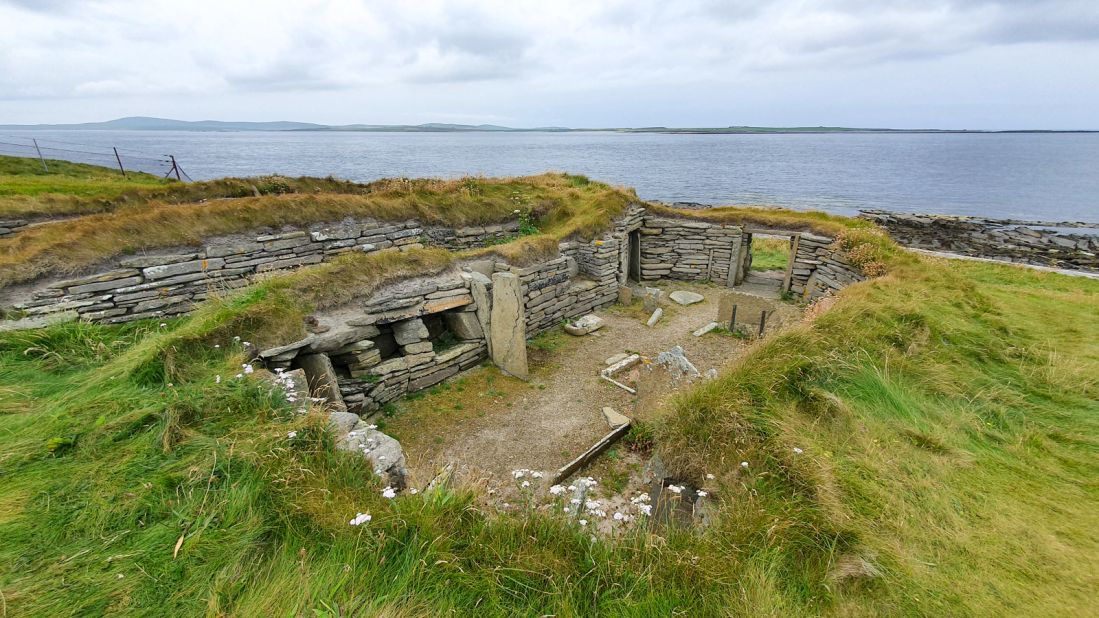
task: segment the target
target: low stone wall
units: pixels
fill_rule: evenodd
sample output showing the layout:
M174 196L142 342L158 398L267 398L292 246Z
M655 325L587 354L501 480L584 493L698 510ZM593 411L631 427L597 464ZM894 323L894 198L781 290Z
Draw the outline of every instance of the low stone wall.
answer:
M589 243L567 243L562 248L563 255L545 263L515 271L520 277L525 308L527 337L532 336L549 329L567 319L578 317L614 303L618 294L618 240L599 240ZM574 258L571 254L579 255L580 259Z
M1099 224L1057 223L1050 224L929 215L865 211L860 216L883 226L895 240L906 246L1066 269L1099 271L1099 229ZM1084 229L1090 227L1091 234L1067 231L1073 228Z
M426 230L425 235L431 245L443 247L453 251L502 243L516 236L519 232L519 224L516 220L504 223L481 226L468 226L459 228L433 227Z
M211 290L227 290L247 285L257 274L319 263L349 251L370 252L421 247L424 240L440 239L454 249L482 246L513 234L519 228L517 223L462 228L450 231L434 228L426 232L417 221L385 222L373 220L346 220L341 222L315 225L308 229L253 236L237 236L209 239L204 247L161 250L154 254L124 257L113 261L100 272L88 276L42 284L28 293L29 299L9 305L31 317L65 312L88 322L115 323L145 318L156 318L189 312L196 303L207 298ZM0 291L6 297L9 290Z
M814 300L820 297L837 291L850 284L865 280L864 276L853 266L847 262L842 253L833 249L834 239L806 234L798 234L795 240L794 257L789 276L789 291L805 300Z
M641 233L641 279L648 280L667 278L686 280L709 280L724 283L729 280L730 269L735 267L743 231L741 227L658 217L645 217Z

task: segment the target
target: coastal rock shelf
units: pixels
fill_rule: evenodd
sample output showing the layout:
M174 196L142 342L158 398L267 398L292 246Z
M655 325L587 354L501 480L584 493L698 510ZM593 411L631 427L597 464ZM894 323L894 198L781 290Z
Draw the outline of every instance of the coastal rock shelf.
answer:
M1099 224L1030 222L874 211L863 211L860 216L884 227L896 241L910 247L1066 269L1099 272Z

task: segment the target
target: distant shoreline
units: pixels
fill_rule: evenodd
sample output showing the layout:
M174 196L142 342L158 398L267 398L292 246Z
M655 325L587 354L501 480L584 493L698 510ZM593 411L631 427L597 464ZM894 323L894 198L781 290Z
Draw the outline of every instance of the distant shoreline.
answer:
M0 131L91 130L230 132L248 131L257 132L360 132L391 133L560 133L583 132L675 134L697 135L702 134L906 134L1060 134L1099 133L1097 129L1018 129L996 130L968 129L936 129L932 128L912 129L842 127L768 127L746 126L711 127L665 127L661 126L592 128L550 127L519 128L494 125L471 125L440 123L430 123L415 125L373 125L365 124L331 125L285 121L268 122L190 121L145 117L130 117L103 122L64 124L0 125Z

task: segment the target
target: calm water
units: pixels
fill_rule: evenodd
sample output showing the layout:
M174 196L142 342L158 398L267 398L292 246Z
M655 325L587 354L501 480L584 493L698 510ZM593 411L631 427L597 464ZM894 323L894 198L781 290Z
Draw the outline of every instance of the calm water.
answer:
M634 187L643 199L716 203L763 203L848 213L865 208L1049 220L1084 220L1099 223L1099 134L710 135L575 133L289 133L230 132L220 133L93 131L38 131L33 134L45 145L73 149L58 142L117 147L155 154L174 154L185 171L195 179L275 173L294 175L336 176L361 181L393 176L522 175L557 169ZM7 132L7 137L26 137L32 134Z

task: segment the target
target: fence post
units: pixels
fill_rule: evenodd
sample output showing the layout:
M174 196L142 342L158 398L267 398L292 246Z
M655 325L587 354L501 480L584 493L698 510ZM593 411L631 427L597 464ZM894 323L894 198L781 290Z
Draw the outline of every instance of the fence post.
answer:
M762 337L764 334L765 326L768 312L764 308L761 312L760 316L759 333L759 337Z
M117 147L112 147L121 172L125 179L127 175L122 163L118 152Z
M736 330L736 323L737 305L735 304L733 305L729 324L729 332L735 334Z
M37 143L37 140L32 138L32 141L37 152L45 172L47 173L49 172L48 167Z
M175 158L174 155L169 155L172 163L172 170L169 171L169 175L174 170L178 181L181 181L180 171Z

